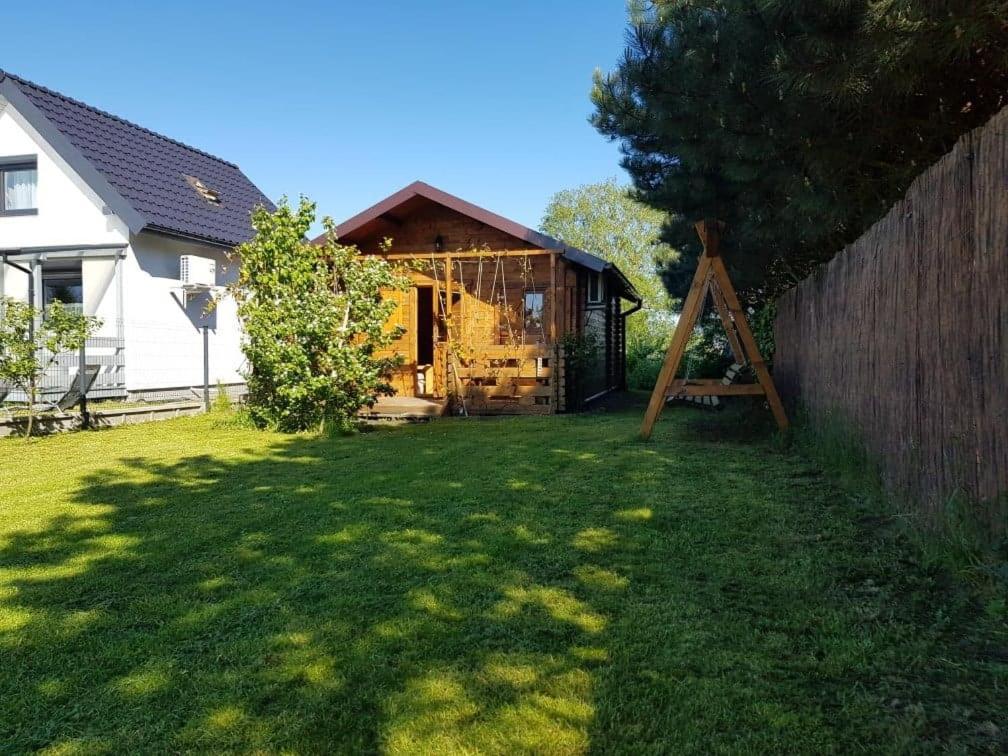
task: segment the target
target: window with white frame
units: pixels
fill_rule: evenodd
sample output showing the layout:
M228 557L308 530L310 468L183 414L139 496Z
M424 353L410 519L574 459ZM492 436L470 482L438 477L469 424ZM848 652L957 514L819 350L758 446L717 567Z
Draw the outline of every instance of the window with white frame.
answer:
M37 213L37 158L33 156L20 156L18 157L0 157L0 215L24 215Z
M588 274L587 301L589 305L598 305L603 303L604 299L604 283L601 273L592 272Z

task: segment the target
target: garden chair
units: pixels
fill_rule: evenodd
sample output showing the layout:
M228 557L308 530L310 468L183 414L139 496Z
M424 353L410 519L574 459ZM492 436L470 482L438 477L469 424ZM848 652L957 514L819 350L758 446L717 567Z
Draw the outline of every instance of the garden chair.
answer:
M80 376L76 377L65 392L61 394L57 400L53 401L47 398L45 393L43 393L41 402L37 405L37 409L50 408L62 416L66 416L66 411L80 403L82 398L91 388L101 370L101 365L86 364L84 368L84 385L82 390ZM54 396L58 394L48 394Z

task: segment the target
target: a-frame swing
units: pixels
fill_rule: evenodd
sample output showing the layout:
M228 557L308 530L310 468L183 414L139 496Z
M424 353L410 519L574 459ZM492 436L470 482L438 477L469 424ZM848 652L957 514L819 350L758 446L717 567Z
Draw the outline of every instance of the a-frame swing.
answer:
M703 251L645 415L640 434L643 439L649 439L657 420L669 397L748 395L765 396L779 428L788 428L788 420L774 383L756 343L720 254L720 233L722 225L719 221L705 220L694 224L703 245ZM737 364L752 366L758 384L726 384L718 379L675 379L676 374L709 292L723 325Z

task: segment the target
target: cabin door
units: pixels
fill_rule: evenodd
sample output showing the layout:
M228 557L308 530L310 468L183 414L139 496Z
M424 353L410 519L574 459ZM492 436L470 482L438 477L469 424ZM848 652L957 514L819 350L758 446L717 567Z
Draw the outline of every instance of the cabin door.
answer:
M421 286L416 289L417 299L415 322L416 345L417 395L435 395L434 376L433 368L435 357L435 338L434 334L435 324L434 299L434 287Z

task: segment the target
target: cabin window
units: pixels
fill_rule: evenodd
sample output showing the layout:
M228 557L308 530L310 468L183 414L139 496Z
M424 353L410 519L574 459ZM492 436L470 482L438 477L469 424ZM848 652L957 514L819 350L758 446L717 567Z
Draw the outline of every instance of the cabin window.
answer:
M0 215L24 215L37 213L37 159L32 155L13 158L0 158Z
M604 300L604 282L601 274L593 272L588 274L587 300L588 304L602 304Z
M83 313L83 286L82 269L80 261L73 262L48 264L42 267L42 299L43 307L47 310L53 302L59 301L69 310L79 313Z
M543 327L545 311L545 292L541 291L530 290L524 292L524 328L527 335L534 335L540 337L543 335Z

